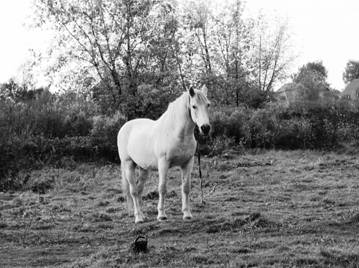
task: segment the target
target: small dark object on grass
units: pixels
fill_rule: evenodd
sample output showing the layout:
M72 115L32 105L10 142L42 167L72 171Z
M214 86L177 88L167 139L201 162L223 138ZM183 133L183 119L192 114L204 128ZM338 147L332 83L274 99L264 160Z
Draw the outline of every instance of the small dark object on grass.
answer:
M139 235L134 241L131 245L130 249L135 253L139 253L141 252L146 253L148 252L148 248L147 247L148 241L147 236L143 235Z
M48 183L50 182L41 182L31 187L31 190L35 193L41 194L45 194L48 190L52 188L52 186Z
M41 204L45 204L46 202L45 203L45 198L43 196L39 196L39 201Z
M260 218L261 216L261 214L257 212L253 213L251 213L245 220L245 221L250 222L252 222Z
M123 196L119 196L117 200L119 202L124 202L125 200L125 198Z

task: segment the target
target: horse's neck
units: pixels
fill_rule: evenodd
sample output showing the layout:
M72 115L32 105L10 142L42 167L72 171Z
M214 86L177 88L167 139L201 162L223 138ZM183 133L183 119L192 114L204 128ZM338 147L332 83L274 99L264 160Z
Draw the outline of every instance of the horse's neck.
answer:
M167 128L166 131L182 139L188 136L193 135L194 131L195 125L192 120L189 113L189 106L188 102L189 102L187 94L184 94L174 101L164 115L163 120L166 121L164 125Z

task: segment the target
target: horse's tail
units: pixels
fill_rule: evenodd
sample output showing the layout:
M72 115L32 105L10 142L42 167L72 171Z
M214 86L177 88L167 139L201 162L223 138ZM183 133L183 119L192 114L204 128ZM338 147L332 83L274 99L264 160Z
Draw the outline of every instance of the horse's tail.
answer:
M126 177L126 173L125 166L122 162L121 164L121 183L123 196L126 200L128 209L128 214L130 215L132 214L133 206L133 202L132 198L130 194L129 184L127 179Z

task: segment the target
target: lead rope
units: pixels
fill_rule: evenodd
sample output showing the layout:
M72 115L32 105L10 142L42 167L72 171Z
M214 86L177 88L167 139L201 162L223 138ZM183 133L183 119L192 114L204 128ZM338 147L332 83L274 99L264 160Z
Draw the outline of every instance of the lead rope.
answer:
M204 204L203 191L203 184L201 168L200 155L200 150L199 146L200 148L199 142L197 142L197 152L198 166L200 181L201 198L201 203Z
M198 167L200 180L201 199L201 204L204 204L203 189L203 184L201 168L200 157L200 144L198 138L198 136L194 135L197 142L197 147L196 147L198 163ZM189 116L192 120L191 112L189 108Z

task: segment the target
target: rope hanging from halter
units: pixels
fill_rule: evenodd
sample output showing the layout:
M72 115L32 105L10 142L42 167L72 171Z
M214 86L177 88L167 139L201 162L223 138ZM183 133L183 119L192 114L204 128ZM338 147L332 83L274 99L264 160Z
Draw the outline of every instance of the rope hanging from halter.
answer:
M195 135L194 135L197 142L196 153L197 153L198 167L200 182L201 197L201 201L202 205L204 203L203 192L203 182L202 178L201 163L200 146L200 139L198 127L196 125L195 131Z
M200 159L200 136L198 127L197 125L195 126L194 135L197 142L196 152L197 152L198 167L199 173L200 183L201 197L201 201L202 205L204 203L203 194L203 184L202 175ZM190 108L188 111L189 112L189 116L193 121Z
M202 181L201 163L200 162L201 158L200 153L200 148L199 148L200 146L198 142L197 143L197 156L198 160L199 176Z

